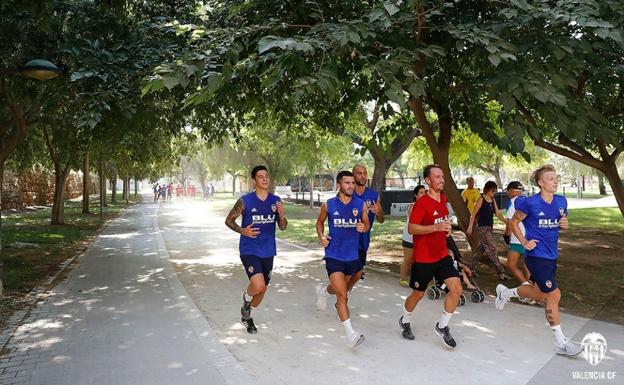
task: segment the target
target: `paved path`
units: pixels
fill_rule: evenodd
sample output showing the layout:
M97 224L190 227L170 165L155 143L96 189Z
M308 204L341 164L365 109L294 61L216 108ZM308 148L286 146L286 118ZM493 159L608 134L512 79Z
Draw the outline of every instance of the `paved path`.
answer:
M8 344L8 354L0 358L0 384L33 384L58 385L203 384L248 383L248 377L225 348L215 340L213 332L192 302L174 274L156 223L157 206L151 203L135 206L109 225L98 239L78 261L77 265L66 280L52 291L45 301L41 302L22 326L18 328Z
M224 227L222 217L210 211L205 203L190 206L174 205L162 208L159 221L167 247L179 277L195 302L210 323L218 338L241 363L258 384L315 384L324 383L347 384L397 384L401 383L442 384L571 384L574 371L615 371L624 379L624 327L563 314L563 331L579 340L588 332L595 331L604 335L610 345L607 356L598 367L592 367L581 357L570 359L553 355L551 332L547 326L542 308L511 304L502 312L495 311L492 297L480 304L469 303L458 310L450 326L459 346L455 352L444 350L432 329L442 308L441 301L423 300L415 313L413 324L416 340L411 342L401 339L397 319L402 313L403 300L409 291L398 286L396 276L369 271L365 280L354 289L351 300L353 326L367 335L367 340L354 351L347 349L341 326L334 311L316 312L314 289L318 282L325 281L326 275L318 250L307 250L282 242L278 242L278 256L271 286L264 303L254 315L260 333L249 336L239 323L240 296L247 280L238 258L237 235Z
M270 292L264 305L254 314L259 324L259 334L249 337L238 322L240 297L246 278L237 258L237 238L209 208L207 203L157 205L147 203L134 207L112 223L82 257L67 278L40 303L7 343L7 353L0 358L0 384L126 384L353 384L526 384L572 384L573 371L614 372L621 377L603 383L620 383L624 372L624 327L565 315L564 330L578 339L592 330L602 333L610 344L606 358L595 368L580 358L568 359L552 355L552 339L540 308L511 305L502 312L494 311L490 298L481 304L469 304L459 309L450 326L460 346L455 352L444 351L432 329L441 308L441 301L423 300L414 317L415 342L400 339L397 321L406 291L397 285L395 276L370 271L365 281L354 289L351 303L354 327L368 335L366 342L355 350L348 349L334 311L316 312L314 287L326 277L318 253L281 243ZM178 271L177 277L167 258L172 259Z

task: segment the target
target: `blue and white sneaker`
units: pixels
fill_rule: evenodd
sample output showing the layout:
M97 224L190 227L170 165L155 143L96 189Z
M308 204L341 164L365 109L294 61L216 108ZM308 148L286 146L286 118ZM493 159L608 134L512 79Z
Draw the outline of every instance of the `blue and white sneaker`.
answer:
M495 302L495 306L497 310L501 311L503 310L505 305L509 299L505 294L505 293L508 289L505 285L499 284L496 287L496 294L497 294Z

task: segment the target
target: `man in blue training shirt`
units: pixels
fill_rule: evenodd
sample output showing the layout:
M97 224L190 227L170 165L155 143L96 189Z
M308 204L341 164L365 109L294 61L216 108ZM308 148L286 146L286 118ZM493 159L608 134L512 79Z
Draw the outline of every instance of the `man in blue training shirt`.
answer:
M375 217L380 224L385 222L385 216L380 201L379 193L372 189L367 187L368 179L367 168L363 164L358 164L353 167L352 171L355 181L355 185L354 196L364 201L367 207L370 226L369 230L360 234L359 238L358 251L359 257L364 269L367 259L367 254L370 242L370 235L375 219ZM348 286L349 291L354 286L358 279L353 276ZM364 270L361 277L363 280L364 274Z
M557 250L559 229L568 229L569 225L567 217L567 201L565 197L555 194L558 186L558 177L553 166L545 165L536 170L532 176L533 181L540 189L540 193L520 201L516 201L515 207L516 211L510 223L512 231L526 251L525 262L530 274L531 285L523 285L510 289L500 284L496 287L497 297L494 304L498 310L502 310L509 299L515 297L526 297L545 303L546 318L552 330L555 340L555 352L560 355L573 356L578 355L583 350L581 344L566 338L562 331L560 323L559 306L561 295L556 278L556 273L558 254ZM520 221L524 226L526 235L520 230Z
M353 195L355 181L352 173L348 171L340 171L337 176L339 191L336 197L330 199L322 205L319 216L316 222L316 230L321 244L325 249L325 261L330 283L326 285L320 285L317 289L317 306L319 310L325 310L327 306L327 296L336 295L336 309L347 338L351 347L356 347L365 340L364 335L353 330L349 315L347 285L352 278L359 279L362 272L362 266L358 254L359 235L369 230L368 214L365 202ZM329 217L329 235L325 235L324 223Z
M288 224L282 202L279 197L269 193L269 180L268 169L264 166L260 165L253 168L251 175L255 185L255 191L243 196L237 201L225 220L225 224L232 230L241 234L239 245L240 257L250 282L247 288L243 293L241 312L241 321L250 334L256 333L257 329L251 316L251 311L257 308L263 299L270 280L273 267L273 260L276 253L275 231L276 221L280 230L285 230ZM242 227L236 223L236 219L242 215Z

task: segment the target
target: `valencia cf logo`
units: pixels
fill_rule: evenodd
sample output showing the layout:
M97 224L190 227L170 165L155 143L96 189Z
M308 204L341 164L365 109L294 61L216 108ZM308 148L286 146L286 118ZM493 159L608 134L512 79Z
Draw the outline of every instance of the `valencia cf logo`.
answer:
M248 268L248 272L253 274L254 270L254 267L253 266L249 266Z
M419 286L419 285L418 281L415 281L414 284L414 288L418 288Z
M546 287L551 288L552 286L552 282L549 280L548 279L545 283Z
M276 210L276 204L272 204L271 207L271 209L274 213Z
M354 217L357 217L359 213L359 210L357 208L353 208L352 212Z
M367 207L370 207L372 203L371 200L366 200L366 203Z

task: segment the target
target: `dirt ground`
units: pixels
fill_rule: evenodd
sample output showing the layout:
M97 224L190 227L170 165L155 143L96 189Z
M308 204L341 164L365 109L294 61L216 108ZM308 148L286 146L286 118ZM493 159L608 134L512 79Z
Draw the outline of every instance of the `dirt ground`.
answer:
M561 234L559 243L558 280L562 293L561 307L563 311L580 316L624 325L624 235L620 232L613 232L589 230L570 230ZM373 248L369 251L369 259L376 266L398 273L403 256L400 249L392 250L384 250ZM477 284L488 294L494 294L498 281L493 267L481 264ZM471 260L471 253L462 232L454 232L454 236L465 260ZM494 240L499 240L499 259L506 266L506 252L502 240L502 232L494 235ZM502 283L511 287L517 285L513 278Z

